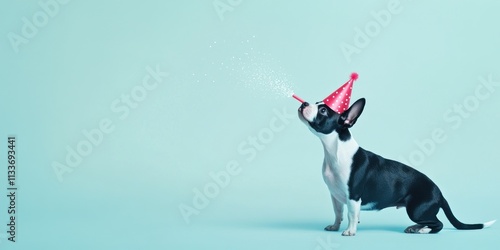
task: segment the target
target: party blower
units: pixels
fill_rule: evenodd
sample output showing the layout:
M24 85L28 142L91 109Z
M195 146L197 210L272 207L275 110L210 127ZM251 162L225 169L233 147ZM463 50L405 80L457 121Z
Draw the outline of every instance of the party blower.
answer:
M324 99L323 103L330 107L331 109L340 114L347 109L348 109L354 81L358 79L358 74L355 72L353 72L350 77L348 81L338 89ZM292 94L292 97L302 103L306 102L301 98L296 95L297 94Z
M292 97L299 101L300 103L304 103L305 101L296 95L294 94L292 94Z

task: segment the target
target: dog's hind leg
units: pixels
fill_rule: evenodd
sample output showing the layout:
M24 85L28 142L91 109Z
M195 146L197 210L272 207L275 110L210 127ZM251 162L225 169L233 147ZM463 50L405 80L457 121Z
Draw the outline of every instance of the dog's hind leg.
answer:
M404 232L407 233L417 233L421 234L432 233L438 233L443 227L442 222L437 218L437 214L440 208L438 202L410 202L409 203L406 208L409 218L417 224L407 227Z

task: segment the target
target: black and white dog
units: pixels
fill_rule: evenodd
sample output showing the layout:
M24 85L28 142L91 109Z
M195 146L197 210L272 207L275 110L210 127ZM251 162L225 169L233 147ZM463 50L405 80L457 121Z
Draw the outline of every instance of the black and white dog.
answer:
M465 224L459 221L453 214L448 203L435 183L422 173L402 163L384 158L360 147L352 137L349 131L363 111L365 104L365 98L358 100L347 110L340 115L323 103L310 104L306 102L302 103L298 110L299 117L315 135L319 137L324 147L323 178L328 187L330 192L336 218L333 224L326 227L326 231L338 231L343 217L344 203L348 207L348 227L341 235L353 237L356 233L360 210L379 210L389 207L405 207L409 218L417 224L407 227L403 232L410 233L438 233L443 227L442 222L438 220L437 213L441 207L446 216L454 227L458 229L480 229L491 226L495 221L487 222L483 224Z

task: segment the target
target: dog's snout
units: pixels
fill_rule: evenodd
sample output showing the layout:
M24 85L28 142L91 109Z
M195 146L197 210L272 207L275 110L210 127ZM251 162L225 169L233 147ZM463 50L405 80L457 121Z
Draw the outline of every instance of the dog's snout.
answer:
M308 102L304 102L301 104L301 108L304 108L310 105L309 104Z

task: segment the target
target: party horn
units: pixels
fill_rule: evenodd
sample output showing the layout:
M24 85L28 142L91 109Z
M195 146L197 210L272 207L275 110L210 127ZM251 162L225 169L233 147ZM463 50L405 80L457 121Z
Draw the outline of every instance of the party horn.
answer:
M304 103L305 101L296 95L294 94L292 94L292 97L299 101L299 102Z

